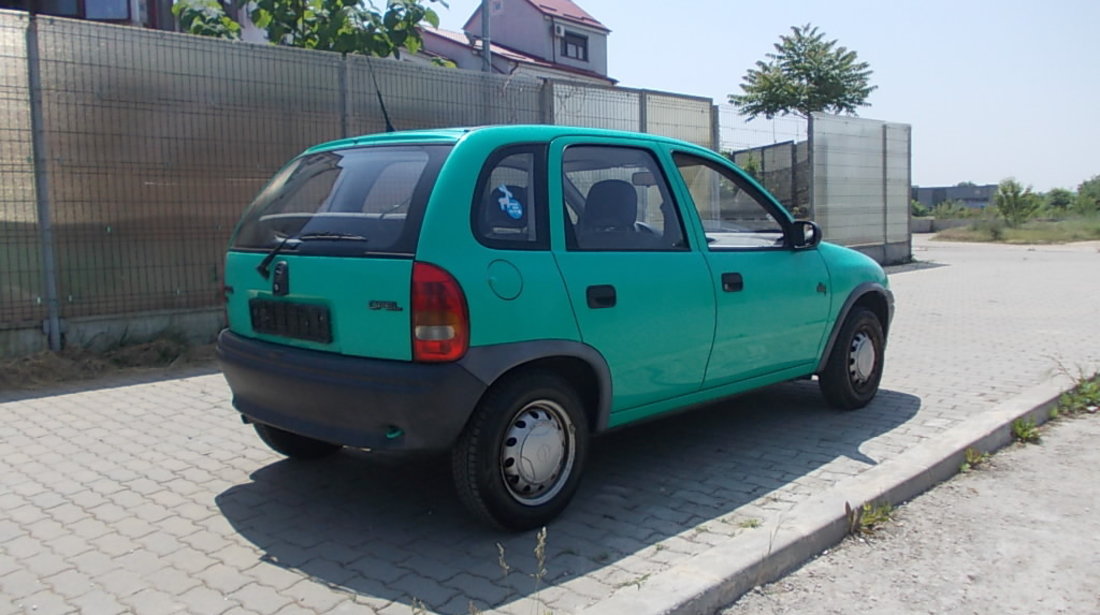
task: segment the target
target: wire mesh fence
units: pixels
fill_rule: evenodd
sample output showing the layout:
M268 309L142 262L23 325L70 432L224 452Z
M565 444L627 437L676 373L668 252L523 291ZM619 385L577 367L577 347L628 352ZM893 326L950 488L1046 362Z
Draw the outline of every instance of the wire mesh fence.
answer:
M45 318L41 287L42 273L34 187L34 168L32 148L28 78L25 47L26 18L19 14L0 12L0 109L4 109L0 116L0 202L3 206L0 216L0 326L23 326Z
M48 208L60 312L64 318L217 307L221 301L224 248L243 207L281 165L305 148L325 140L386 130L379 94L396 129L511 123L550 123L646 130L645 116L652 118L651 131L710 145L714 128L708 99L478 73L388 60L349 56L41 16L37 18L36 62L27 59L27 14L0 10L0 217L0 327L36 327L46 317L42 233L34 186L37 172L47 179ZM40 76L41 123L32 126L28 74ZM43 163L35 166L32 142L36 130L43 138Z

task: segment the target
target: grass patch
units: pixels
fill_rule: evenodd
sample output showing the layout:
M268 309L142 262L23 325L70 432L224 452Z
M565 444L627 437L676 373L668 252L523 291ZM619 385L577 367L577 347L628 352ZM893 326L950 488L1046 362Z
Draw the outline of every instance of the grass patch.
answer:
M1061 395L1057 404L1051 412L1051 418L1057 418L1063 416L1072 416L1085 413L1094 414L1100 410L1100 373L1091 376L1079 378L1075 387Z
M968 226L944 230L935 236L935 240L978 242L996 242L1012 244L1059 244L1079 241L1100 240L1100 216L1085 217L1054 221L1048 220L1034 220L1026 223L1017 228L1008 227L1001 219L981 219Z
M883 525L892 520L895 508L887 502L877 503L868 502L854 509L846 501L845 506L845 514L847 519L849 535L870 535Z
M990 453L981 451L972 447L968 447L964 452L964 461L960 467L960 472L966 472L980 467L988 461L991 457Z
M1014 420L1011 426L1013 438L1019 442L1024 443L1039 443L1041 439L1041 435L1040 430L1033 419L1027 418Z

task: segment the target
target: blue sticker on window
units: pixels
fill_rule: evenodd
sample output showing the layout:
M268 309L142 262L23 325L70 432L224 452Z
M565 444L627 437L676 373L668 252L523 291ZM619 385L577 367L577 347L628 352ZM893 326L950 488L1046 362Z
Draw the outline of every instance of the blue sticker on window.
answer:
M504 196L498 199L501 210L514 220L518 220L522 218L524 213L523 206L518 200L516 200L505 184L502 184L496 189L501 192Z

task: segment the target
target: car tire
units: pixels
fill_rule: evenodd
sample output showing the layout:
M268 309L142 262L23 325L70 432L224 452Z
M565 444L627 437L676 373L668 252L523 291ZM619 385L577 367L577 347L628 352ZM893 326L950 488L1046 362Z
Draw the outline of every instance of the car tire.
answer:
M520 531L544 526L566 507L576 491L587 456L589 433L584 407L574 388L563 378L551 372L539 370L522 372L496 384L485 394L452 450L452 468L455 485L461 500L475 516L502 529Z
M840 331L823 370L819 375L819 387L829 406L844 410L855 410L865 406L876 396L883 371L885 339L881 321L872 311L864 308L855 308L849 314Z
M303 436L261 423L253 423L254 429L263 442L275 451L295 460L316 460L330 456L342 448L340 445Z

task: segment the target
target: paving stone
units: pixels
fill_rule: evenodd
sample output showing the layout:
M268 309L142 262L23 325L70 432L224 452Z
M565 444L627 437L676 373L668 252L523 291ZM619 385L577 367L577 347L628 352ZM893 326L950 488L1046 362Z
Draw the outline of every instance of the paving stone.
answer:
M183 612L185 605L174 595L155 589L146 588L119 600L130 607L135 612L144 615L157 615Z
M218 615L233 607L240 606L237 602L231 600L221 593L206 587L201 586L190 589L179 596L179 600L186 608L186 612L200 614Z
M38 615L59 615L71 613L76 609L57 594L52 592L43 591L19 600L18 599L17 604L21 604L23 612Z
M289 603L291 599L280 594L273 588L256 582L252 582L233 592L227 597L236 601L246 608L261 613L273 613Z

